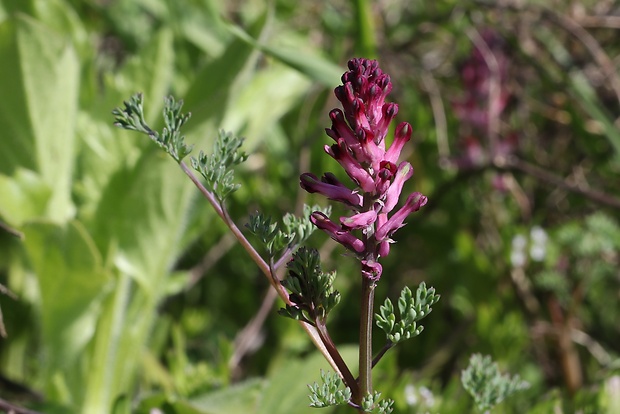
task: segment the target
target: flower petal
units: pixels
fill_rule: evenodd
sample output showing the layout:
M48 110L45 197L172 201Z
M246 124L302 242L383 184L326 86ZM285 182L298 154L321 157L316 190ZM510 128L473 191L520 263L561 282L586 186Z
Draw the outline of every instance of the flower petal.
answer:
M374 209L361 213L359 213L349 217L341 217L340 221L343 226L350 229L360 229L365 228L375 222L377 218L377 214Z
M377 240L381 242L392 235L395 231L404 226L404 222L408 215L413 212L418 210L427 203L427 197L418 192L415 192L408 197L406 204L390 217L386 223L377 229L375 236Z
M300 176L300 186L309 193L319 193L333 200L341 202L354 207L361 207L362 203L362 197L354 191L349 189L337 180L333 174L327 173L322 177L321 181L313 174L309 173L305 173Z
M393 181L387 191L385 195L384 206L383 211L386 213L390 212L395 207L398 202L405 181L409 179L413 174L413 168L410 163L403 161L398 167Z
M385 158L389 162L396 163L405 144L411 139L412 129L411 125L407 122L403 122L398 125L395 132L395 136L394 140L389 148L386 153Z
M345 141L341 138L338 143L331 146L325 146L325 151L335 159L345 170L350 177L361 187L364 192L373 192L375 187L374 181L370 175L359 163L359 162L352 157L346 145Z
M310 219L313 224L318 228L324 231L334 240L341 244L345 247L358 253L364 252L365 248L364 243L349 232L343 229L331 220L324 214L318 211L311 213Z
M372 260L361 260L362 268L361 272L363 276L374 281L378 281L382 274L382 268L381 264L376 261Z

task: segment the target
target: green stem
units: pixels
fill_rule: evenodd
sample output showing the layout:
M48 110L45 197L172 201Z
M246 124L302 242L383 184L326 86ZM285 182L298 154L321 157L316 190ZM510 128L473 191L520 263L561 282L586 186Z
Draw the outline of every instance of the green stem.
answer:
M375 282L363 276L362 281L362 296L360 322L359 368L359 387L362 398L372 391L372 378L371 374L372 364L372 335Z
M373 2L369 0L353 0L355 19L357 26L357 37L356 48L359 55L369 58L376 58L376 52L377 48L376 44L375 33L374 14L372 10Z

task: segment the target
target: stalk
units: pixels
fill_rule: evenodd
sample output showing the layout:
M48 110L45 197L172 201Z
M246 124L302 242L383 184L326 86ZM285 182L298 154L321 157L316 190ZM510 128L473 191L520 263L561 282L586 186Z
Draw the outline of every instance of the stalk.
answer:
M375 286L375 282L363 276L362 281L362 296L360 322L359 366L359 385L361 398L372 392L372 377L371 373L372 365L372 330Z

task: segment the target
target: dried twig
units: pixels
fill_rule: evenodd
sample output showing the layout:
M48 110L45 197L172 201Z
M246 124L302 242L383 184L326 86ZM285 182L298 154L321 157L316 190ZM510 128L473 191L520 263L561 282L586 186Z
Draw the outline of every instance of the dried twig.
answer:
M422 84L429 96L434 118L436 130L438 153L441 160L445 160L450 156L450 152L448 140L448 131L446 113L439 87L435 79L430 72L423 71L421 76Z
M15 405L1 398L0 399L0 410L8 413L15 414L43 414L26 408Z
M1 221L0 222L0 229L2 229L21 240L23 240L25 237L23 233L11 227L5 223Z
M506 157L494 161L493 166L500 170L507 170L520 171L536 178L543 182L550 184L571 192L579 194L599 203L612 207L620 209L620 198L611 195L599 190L584 187L570 182L562 177L542 168L519 159L516 157Z

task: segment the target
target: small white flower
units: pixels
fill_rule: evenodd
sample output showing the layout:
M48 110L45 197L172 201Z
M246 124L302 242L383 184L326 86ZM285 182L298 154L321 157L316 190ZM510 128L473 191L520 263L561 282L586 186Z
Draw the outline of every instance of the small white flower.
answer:
M534 244L545 244L548 238L546 231L539 226L533 226L530 232L530 236Z
M546 253L546 247L548 236L544 229L538 226L534 226L531 230L530 235L532 242L530 248L530 255L533 261L543 261L545 257Z
M523 251L513 249L510 255L510 259L511 263L514 268L523 267L525 264L526 260L526 256Z
M435 402L434 396L430 389L426 387L423 386L419 388L419 393L420 397L424 400L424 405L428 407L430 407L434 406Z
M416 405L418 402L418 395L417 395L415 387L411 384L407 384L404 390L405 398L407 405L412 406Z
M520 234L517 235L512 238L512 246L513 250L524 250L525 247L527 243L527 241L526 237Z
M544 260L546 253L546 247L543 245L539 245L533 244L530 248L530 256L532 260L537 261L539 262Z

